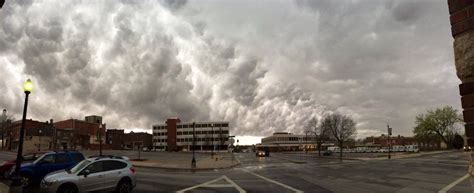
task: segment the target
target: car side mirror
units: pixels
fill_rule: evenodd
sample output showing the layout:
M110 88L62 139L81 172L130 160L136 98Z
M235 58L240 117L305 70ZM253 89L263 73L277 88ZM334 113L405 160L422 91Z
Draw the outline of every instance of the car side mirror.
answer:
M90 174L90 171L89 170L85 170L81 172L81 176L82 174L85 178L86 177Z

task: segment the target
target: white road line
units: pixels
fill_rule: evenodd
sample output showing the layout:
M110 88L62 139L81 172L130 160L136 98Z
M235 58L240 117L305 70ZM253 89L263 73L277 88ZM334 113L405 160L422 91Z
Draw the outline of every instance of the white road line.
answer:
M225 179L236 188L239 192L240 193L246 193L246 191L244 190L233 181L228 178L227 176L223 176L224 178Z
M209 181L201 184L177 191L175 192L178 193L184 193L190 190L196 189L202 187L218 188L227 187L233 187L239 191L239 193L246 193L246 191L244 190L234 182L224 175L224 176L221 177L214 180ZM214 184L214 185L212 184L221 180L225 180L232 185L220 184Z
M447 191L448 191L455 186L469 177L469 174L466 174L466 175L458 179L445 187L438 192L439 193L447 193Z
M234 185L228 184L209 184L211 185L206 185L201 187L216 188L223 188L230 187L234 187Z
M296 193L304 193L304 191L299 190L284 184L271 179L265 177L260 175L253 172L244 170L245 171L251 174L267 181L281 186L286 188L290 190L295 192Z

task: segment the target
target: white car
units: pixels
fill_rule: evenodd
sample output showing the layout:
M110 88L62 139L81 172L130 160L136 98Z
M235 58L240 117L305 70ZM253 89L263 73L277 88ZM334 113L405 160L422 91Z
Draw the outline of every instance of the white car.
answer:
M72 168L67 170L62 170L48 174L41 182L41 190L45 192L62 193L76 193L102 191L115 191L121 193L130 193L136 185L135 169L127 160L122 157L112 156L93 156L80 162Z

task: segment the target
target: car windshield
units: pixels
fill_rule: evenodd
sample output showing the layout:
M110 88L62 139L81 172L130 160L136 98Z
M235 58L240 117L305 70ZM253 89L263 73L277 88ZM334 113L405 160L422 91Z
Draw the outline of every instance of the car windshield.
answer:
M27 154L23 156L23 160L34 160L32 159L36 158L35 154Z
M46 154L44 154L42 155L33 162L34 163L36 164L46 156L48 155Z
M70 169L65 170L69 173L76 173L80 171L90 163L92 162L88 160L84 160L80 162L76 165Z

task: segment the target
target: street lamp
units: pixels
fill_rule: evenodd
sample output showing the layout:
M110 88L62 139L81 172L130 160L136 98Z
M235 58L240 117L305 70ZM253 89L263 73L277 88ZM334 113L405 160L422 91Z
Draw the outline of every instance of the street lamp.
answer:
M39 153L41 150L41 139L42 131L43 130L39 129L39 138L38 151Z
M18 149L15 167L15 169L12 186L22 187L21 186L20 167L22 160L22 154L25 129L26 115L27 115L28 97L30 93L31 93L33 89L33 85L30 79L28 79L23 85L24 92L25 94L25 98L23 114L22 120L19 137Z
M389 125L387 125L388 139L388 147L389 145L388 154L388 159L391 159L391 142L390 137L392 134L392 128L389 127Z
M100 124L99 127L98 131L97 136L99 143L99 153L101 157L102 155L102 134L101 130L102 128L102 124Z
M196 168L195 152L195 124L194 120L192 124L193 128L193 135L192 148L192 152L193 154L191 166L192 168Z
M214 124L211 124L212 131L211 134L211 143L212 147L211 151L211 155L213 158L214 152L213 154L214 146L214 142L213 144L214 140L214 136L213 138L214 130L213 131Z
M3 151L4 148L4 143L5 127L5 123L7 119L6 114L7 110L5 109L3 109L2 118L2 132L1 136L2 143L1 145Z

